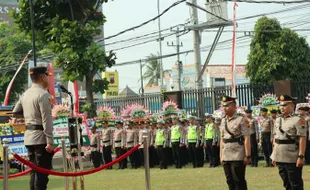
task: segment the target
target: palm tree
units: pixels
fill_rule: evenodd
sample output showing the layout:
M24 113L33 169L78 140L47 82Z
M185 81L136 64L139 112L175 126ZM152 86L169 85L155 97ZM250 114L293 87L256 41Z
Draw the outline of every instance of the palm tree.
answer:
M146 71L144 73L142 77L143 80L148 80L147 85L148 86L154 86L152 85L158 86L159 81L160 77L160 64L158 59L158 55L153 54L149 54L151 55L147 57L146 65L145 63L143 66L144 67L146 67Z

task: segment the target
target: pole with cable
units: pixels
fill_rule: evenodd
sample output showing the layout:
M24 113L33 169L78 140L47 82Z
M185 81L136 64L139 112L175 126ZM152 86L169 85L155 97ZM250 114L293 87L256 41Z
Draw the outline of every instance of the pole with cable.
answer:
M159 41L160 57L159 61L160 63L160 78L161 82L160 87L163 88L163 68L162 53L162 42L161 29L161 25L160 16L158 18L158 27L159 33L158 31L159 35ZM160 0L157 0L157 4L158 14L159 16L160 14Z
M7 138L3 139L3 190L8 190L8 181L9 173L8 154L8 146L9 148L8 144L9 142Z
M34 15L33 4L33 0L29 0L30 11L31 25L32 41L33 59L34 63L34 67L38 66L37 65L36 54L36 39L35 35L34 22Z

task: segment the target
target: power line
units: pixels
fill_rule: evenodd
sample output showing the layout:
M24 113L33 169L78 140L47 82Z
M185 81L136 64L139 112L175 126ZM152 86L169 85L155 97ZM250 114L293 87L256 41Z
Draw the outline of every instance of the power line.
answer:
M118 33L102 39L100 40L95 41L98 42L99 42L113 38L130 31L134 30L143 26L151 22L156 20L167 12L172 8L186 1L187 0L182 0L178 1L174 3L162 12L162 13L147 21L142 23L142 24L135 26L125 30Z
M227 1L234 2L249 3L264 4L294 4L305 3L310 2L310 0L301 0L287 1L289 0L285 1L266 1L262 0L258 1L252 0L225 0Z

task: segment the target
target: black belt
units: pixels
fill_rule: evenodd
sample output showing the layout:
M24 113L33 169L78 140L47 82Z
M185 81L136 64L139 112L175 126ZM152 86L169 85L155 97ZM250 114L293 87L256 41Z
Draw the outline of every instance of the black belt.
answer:
M294 140L285 140L275 139L275 143L280 144L296 144L296 141Z
M244 138L243 137L239 137L239 138L223 139L224 144L225 143L239 143L241 145L245 144L244 143Z
M271 132L261 132L262 135L271 135Z
M115 141L113 142L118 143L122 141L120 140L119 141Z
M103 143L107 143L111 141L109 140L105 141L101 142Z
M43 132L44 129L42 125L37 125L27 124L26 126L26 130L42 130Z
M133 143L135 141L128 141L130 142L126 142L129 143Z
M97 148L97 144L93 145L90 145L90 147Z

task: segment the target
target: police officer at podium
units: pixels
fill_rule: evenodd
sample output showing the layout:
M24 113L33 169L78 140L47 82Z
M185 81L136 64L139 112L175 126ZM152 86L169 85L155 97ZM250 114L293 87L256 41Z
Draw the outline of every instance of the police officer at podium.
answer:
M222 105L224 108L225 116L222 120L220 128L221 132L220 157L223 166L226 177L227 185L228 183L229 190L247 190L247 184L245 178L245 171L246 165L250 163L251 159L250 130L248 126L249 124L246 120L244 116L238 114L236 110L236 98L227 96L222 96Z
M22 113L24 117L26 126L26 130L24 136L24 143L28 151L29 161L40 167L47 169L51 169L52 165L53 147L53 121L51 113L51 109L52 99L50 95L46 90L49 86L48 76L50 75L46 67L34 67L30 69L30 77L32 82L32 86L22 95L17 103L12 113ZM46 190L49 179L48 180L48 175L37 172L32 169L30 176L30 190ZM14 114L14 117L19 115Z
M282 116L277 118L275 123L274 130L274 144L273 151L271 156L272 164L278 166L279 174L283 180L283 184L286 190L303 190L302 170L304 163L304 159L306 144L306 134L307 136L306 122L303 118L294 114L294 110L296 99L291 97L287 95L281 95L279 99L280 103L280 108Z

